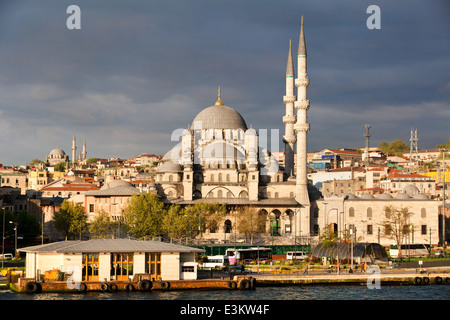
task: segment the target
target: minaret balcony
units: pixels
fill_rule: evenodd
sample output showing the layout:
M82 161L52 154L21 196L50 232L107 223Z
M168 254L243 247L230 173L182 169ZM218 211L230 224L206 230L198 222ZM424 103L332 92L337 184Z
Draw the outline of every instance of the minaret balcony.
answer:
M309 85L309 78L307 77L303 77L305 78L299 78L295 79L295 86L298 87L308 87Z
M296 142L296 137L294 136L283 136L283 142L286 143L291 144L295 144Z
M298 123L297 122L294 126L294 129L297 133L302 132L309 132L310 128L310 125L307 123L302 124Z
M294 103L296 100L296 96L283 96L283 102L286 104L290 103Z
M283 123L286 124L294 124L296 121L296 116L294 115L285 115L287 116L283 116Z
M300 100L295 102L295 106L296 110L308 110L310 106L310 101L308 100Z

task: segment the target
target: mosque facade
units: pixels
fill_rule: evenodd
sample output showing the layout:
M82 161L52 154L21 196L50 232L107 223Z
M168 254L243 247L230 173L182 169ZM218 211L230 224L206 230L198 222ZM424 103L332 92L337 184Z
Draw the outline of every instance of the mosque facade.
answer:
M383 237L378 231L386 206L410 207L413 214L411 219L417 228L416 241L435 244L438 240L438 203L424 195L411 194L411 190L394 199L389 195L381 195L376 198L370 195L357 196L353 195L322 197L307 179L307 136L311 127L307 121L307 115L310 105L307 95L309 80L307 73L307 55L304 29L302 17L297 57L297 77L295 77L293 55L290 41L286 72L286 92L282 99L286 109L285 114L280 116L285 126L283 140L285 147L285 167L280 166L275 157L265 148L257 131L248 125L239 112L223 103L220 88L215 104L200 111L187 128L179 131L180 143L166 153L158 165L155 184L156 191L166 204L190 205L201 202L209 202L226 204L229 214L216 232L216 238L222 238L235 227L238 208L252 206L265 218L266 224L261 232L270 235L277 235L289 242L298 241L305 243L317 242L320 232L331 226L339 234L351 227L359 230L366 240L388 245L393 241Z

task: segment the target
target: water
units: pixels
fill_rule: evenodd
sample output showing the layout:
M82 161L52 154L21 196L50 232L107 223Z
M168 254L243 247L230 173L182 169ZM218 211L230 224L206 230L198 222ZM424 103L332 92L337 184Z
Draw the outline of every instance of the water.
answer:
M225 300L234 300L245 301L258 300L262 301L275 300L392 300L450 300L450 285L431 285L423 286L405 285L383 286L379 289L369 289L364 285L318 285L298 286L266 287L258 287L254 290L248 290L244 291L238 290L224 290L208 291L200 290L178 291L129 292L103 293L99 292L77 293L72 294L64 293L43 293L31 295L27 294L20 294L6 290L0 291L0 300L120 300L143 300L147 301L176 300L212 300L216 301Z

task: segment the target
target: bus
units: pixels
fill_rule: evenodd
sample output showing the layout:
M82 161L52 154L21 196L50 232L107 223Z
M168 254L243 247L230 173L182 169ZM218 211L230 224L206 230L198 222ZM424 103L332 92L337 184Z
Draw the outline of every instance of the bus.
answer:
M207 261L203 263L203 268L206 269L212 269L223 268L229 264L228 257L229 256L223 255L217 255L213 256L208 256Z
M225 255L228 256L229 262L230 264L234 264L238 262L242 262L263 261L268 261L272 259L272 248L257 247L252 248L242 249L232 249L230 248L226 250Z
M428 244L403 244L401 247L402 256L406 257L421 256L425 256L429 254L430 252L430 245ZM391 245L389 250L390 256L394 258L398 258L399 253L398 246L396 245Z

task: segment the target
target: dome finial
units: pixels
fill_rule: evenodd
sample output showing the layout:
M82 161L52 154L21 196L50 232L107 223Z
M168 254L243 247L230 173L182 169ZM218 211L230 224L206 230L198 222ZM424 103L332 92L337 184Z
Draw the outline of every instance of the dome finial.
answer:
M223 105L223 102L221 100L221 89L219 84L218 91L218 99L215 103L215 105Z

